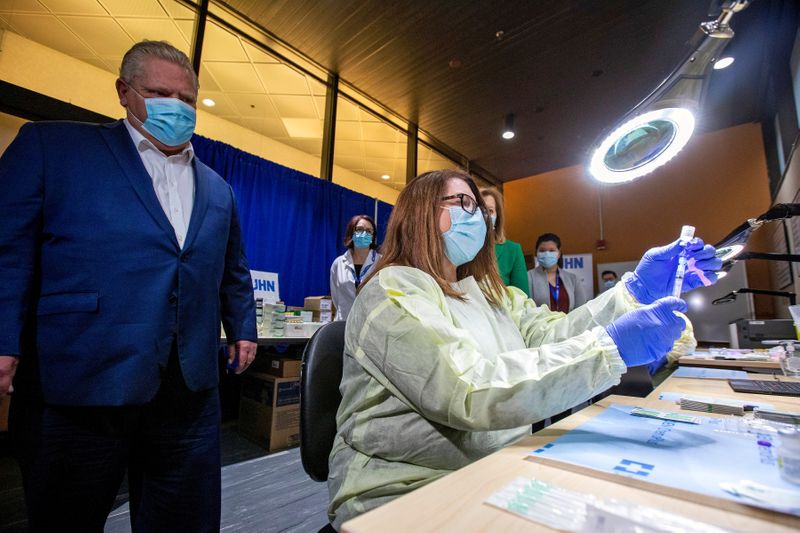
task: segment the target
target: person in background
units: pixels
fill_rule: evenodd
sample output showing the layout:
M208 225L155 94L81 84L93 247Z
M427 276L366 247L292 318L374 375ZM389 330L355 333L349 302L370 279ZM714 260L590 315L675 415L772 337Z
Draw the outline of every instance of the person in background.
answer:
M530 296L530 292L525 261L521 245L506 238L504 232L504 206L502 194L497 189L489 188L480 190L491 220L495 238L495 252L497 259L499 273L503 282L507 286L514 286L523 291L526 295Z
M127 118L103 125L72 122L35 122L24 125L0 160L0 327L0 397L14 391L10 417L10 439L21 470L30 531L102 532L126 471L129 485L132 531L218 531L220 526L220 449L219 358L220 320L228 340L228 366L240 373L255 357L257 339L253 290L232 188L215 172L195 158L190 140L195 126L198 79L187 56L166 42L145 41L135 44L123 57L116 89Z
M355 299L357 290L362 280L366 278L372 267L380 257L377 251L375 223L369 215L356 215L349 222L346 229L344 244L347 249L345 253L335 259L331 266L330 273L330 288L332 299L336 312L334 320L346 320Z
M561 240L556 234L546 233L539 236L536 243L536 255L538 266L528 271L528 280L531 292L531 298L539 305L546 305L552 310L567 313L587 302L585 292L576 275L570 272L562 270L559 266L561 259Z
M362 286L346 324L340 404L337 414L337 430L329 460L329 518L338 531L345 521L425 485L529 435L531 424L586 400L620 381L626 367L646 364L667 354L686 329L686 322L673 311L686 309L685 302L671 296L679 254L684 250L679 241L647 252L628 280L569 314L552 312L546 306L537 306L519 288L503 286L494 254L494 235L483 198L471 177L459 170L427 172L411 180L400 193L389 222L381 257ZM714 257L715 249L696 238L685 248L701 273L713 282L721 261ZM700 273L693 271L682 280L685 292L702 284Z
M609 270L604 270L601 274L603 284L601 288L601 293L612 288L617 284L618 278L616 272Z

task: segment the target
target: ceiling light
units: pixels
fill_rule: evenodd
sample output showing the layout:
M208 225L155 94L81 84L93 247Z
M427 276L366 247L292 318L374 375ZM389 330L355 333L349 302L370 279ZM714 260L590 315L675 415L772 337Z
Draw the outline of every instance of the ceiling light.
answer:
M216 104L214 100L210 98L204 98L201 103L207 107L214 107Z
M714 63L714 69L719 70L723 69L731 65L735 61L734 57L728 56L721 58Z
M504 119L504 124L502 132L503 139L509 140L515 138L514 119L514 114L507 114Z
M381 175L381 179L384 180L388 180L390 179L390 175L386 174L382 174L384 175Z

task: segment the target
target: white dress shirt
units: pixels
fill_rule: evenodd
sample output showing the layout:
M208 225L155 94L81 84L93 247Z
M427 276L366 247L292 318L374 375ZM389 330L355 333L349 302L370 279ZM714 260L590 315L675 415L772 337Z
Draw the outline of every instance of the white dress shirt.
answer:
M193 149L190 143L183 151L175 155L167 156L155 147L153 143L147 139L130 124L128 120L124 119L125 125L136 147L145 168L153 181L153 186L160 204L173 228L179 245L183 248L192 212L195 192L194 174L192 165Z

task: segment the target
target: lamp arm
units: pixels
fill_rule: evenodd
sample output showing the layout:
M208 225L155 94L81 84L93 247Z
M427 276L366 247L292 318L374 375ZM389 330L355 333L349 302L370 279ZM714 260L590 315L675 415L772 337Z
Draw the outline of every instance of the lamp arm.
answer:
M767 221L791 218L795 216L800 216L800 204L792 203L786 203L782 204L777 204L772 207L766 212L758 217L756 221Z
M743 252L736 257L735 260L760 259L765 260L793 262L800 262L800 254L782 254L758 252Z
M741 288L733 292L741 294L745 293L766 295L780 297L785 297L789 299L791 305L796 305L796 297L795 293L791 292L777 291L762 289Z

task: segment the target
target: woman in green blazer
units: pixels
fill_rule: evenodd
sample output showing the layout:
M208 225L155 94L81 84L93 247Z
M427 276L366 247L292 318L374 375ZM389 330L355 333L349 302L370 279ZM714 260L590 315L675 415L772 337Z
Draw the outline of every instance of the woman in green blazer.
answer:
M519 243L506 239L504 232L504 211L502 194L497 189L488 188L481 191L485 203L493 224L495 233L495 250L498 262L499 272L504 283L508 286L517 287L530 297L530 292L525 262L521 246Z

